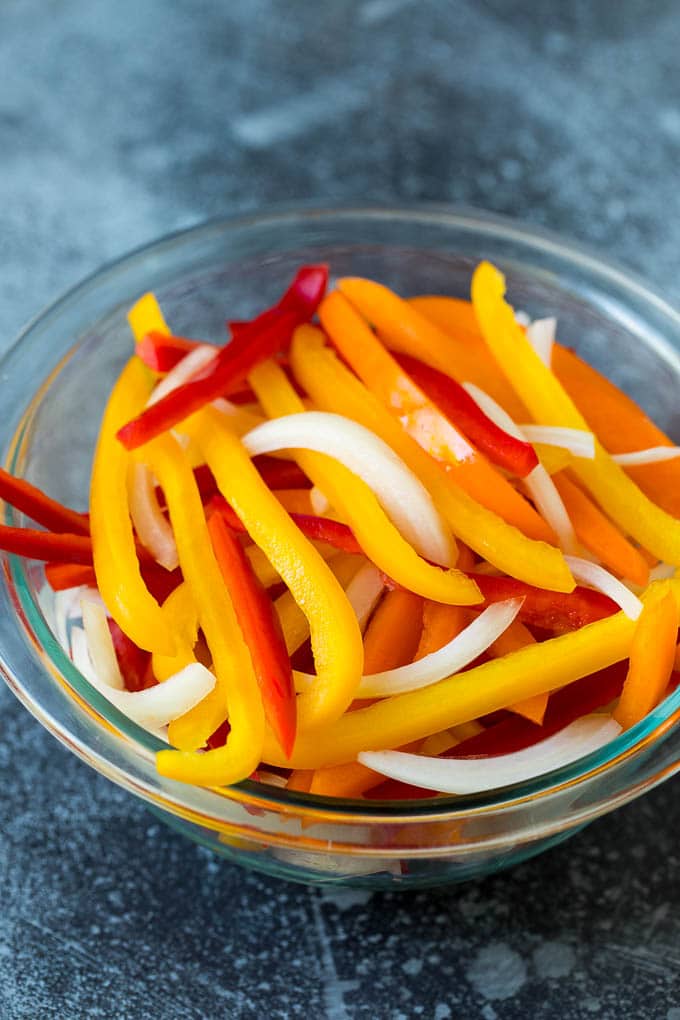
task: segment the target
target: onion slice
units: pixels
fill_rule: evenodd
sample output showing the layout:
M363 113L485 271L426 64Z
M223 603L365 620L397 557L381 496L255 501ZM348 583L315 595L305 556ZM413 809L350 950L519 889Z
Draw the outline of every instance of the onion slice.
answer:
M126 690L119 690L108 685L97 672L93 660L93 640L90 633L77 626L71 632L71 653L73 661L90 683L119 710L135 723L157 735L171 722L188 712L211 692L215 685L215 676L201 663L192 663L162 683L134 693Z
M615 738L621 731L621 727L608 714L597 714L582 717L556 734L530 747L517 752L493 757L476 759L434 758L396 751L363 752L357 756L360 763L390 778L438 792L461 795L479 793L526 781L570 764L600 748Z
M527 338L538 355L547 367L551 367L552 352L555 339L556 325L557 320L553 317L535 320L528 325L526 331Z
M523 424L519 426L525 439L532 443L558 447L568 450L575 457L592 460L595 456L595 441L593 433L585 430L554 426L545 426L530 424Z
M566 555L565 559L575 579L601 592L613 600L630 619L637 620L642 610L643 605L639 598L625 585L608 571L599 565L579 557Z
M519 597L490 605L479 616L454 638L441 648L412 663L389 670L363 676L356 693L356 697L364 698L387 697L426 687L458 672L480 655L503 633L516 617L524 600Z
M307 449L329 456L339 461L368 485L396 527L421 556L443 566L451 566L451 546L448 530L425 487L386 443L363 426L343 416L327 412L310 411L285 416L266 422L243 437L242 441L251 456L288 449Z
M624 467L640 466L649 464L658 463L677 458L680 454L680 446L660 446L632 452L615 454L610 455L612 460Z
M193 378L200 372L217 356L218 350L214 345L200 344L188 353L161 379L152 392L147 402L147 407L153 405L173 391Z
M121 691L125 691L125 684L119 666L108 623L108 618L105 607L84 597L81 601L81 609L83 625L87 639L89 655L95 675L100 682L109 688Z
M382 574L372 563L366 562L356 573L345 589L345 593L354 611L362 631L365 627L371 614L382 594L384 589L384 582Z
M155 480L149 468L141 462L131 462L128 489L130 515L140 541L160 565L172 572L179 564L178 553L172 528L162 511L157 498Z

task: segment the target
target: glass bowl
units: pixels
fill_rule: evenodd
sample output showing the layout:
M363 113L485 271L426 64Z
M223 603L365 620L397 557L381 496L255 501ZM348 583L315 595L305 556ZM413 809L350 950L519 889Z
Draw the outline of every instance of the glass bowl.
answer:
M5 466L73 506L85 508L91 458L102 410L113 379L132 349L125 311L142 292L153 288L176 332L223 341L225 317L246 318L277 296L300 262L328 260L334 273L373 276L405 294L428 293L467 295L472 267L482 258L492 259L506 274L512 302L533 316L558 315L560 337L615 380L676 439L680 439L677 395L680 390L680 316L660 296L619 268L550 234L504 219L473 211L423 206L415 209L301 210L214 222L168 237L105 268L68 293L29 326L3 360L1 370L5 395L0 441ZM162 744L116 711L72 665L55 638L56 599L46 590L41 566L5 556L0 596L0 666L9 686L38 720L89 765L142 799L170 825L229 860L296 881L406 888L465 880L517 863L568 837L590 821L636 797L678 770L680 753L680 688L638 725L592 756L534 781L481 796L393 802L331 800L247 782L222 790L199 789L161 778L154 768L154 753ZM7 523L22 523L21 515L5 508Z

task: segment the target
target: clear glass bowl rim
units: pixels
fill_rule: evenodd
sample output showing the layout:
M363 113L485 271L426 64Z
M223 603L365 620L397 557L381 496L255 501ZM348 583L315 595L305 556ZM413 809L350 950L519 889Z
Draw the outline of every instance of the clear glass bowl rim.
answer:
M291 229L300 221L398 220L413 227L426 222L501 236L562 259L637 296L680 329L680 313L643 280L586 246L567 241L548 230L474 208L422 203L411 206L316 208L304 204L242 216L220 217L174 232L142 246L105 265L74 286L31 320L0 360L0 373L9 370L19 351L30 345L35 332L110 279L133 272L137 264L215 233L241 233L249 228ZM282 813L370 823L395 823L449 821L545 799L621 766L671 735L680 719L680 687L651 714L602 749L577 762L529 782L501 788L482 795L421 800L390 801L340 800L293 792L246 781L211 796L215 820L219 822L225 801L234 800ZM6 681L25 706L58 739L96 769L138 795L185 817L203 817L205 809L192 803L195 788L172 782L172 796L164 783L163 790L148 788L122 769L100 758L96 750L75 738L64 725L33 699L29 689L2 663ZM118 737L129 746L131 739L146 758L165 745L123 716L79 674L55 640L48 637L40 650L71 688L74 674L96 712L124 736ZM8 559L10 577L15 585L27 620L15 620L26 639L52 633L31 593L23 560L11 555ZM670 774L668 768L655 779L618 792L597 814L628 800ZM20 395L28 401L23 422L49 383L49 379ZM11 471L21 442L22 428L17 429L8 447L15 454L6 461ZM671 345L661 341L665 356L676 362L680 373L680 355ZM12 508L5 508L8 523L14 522Z

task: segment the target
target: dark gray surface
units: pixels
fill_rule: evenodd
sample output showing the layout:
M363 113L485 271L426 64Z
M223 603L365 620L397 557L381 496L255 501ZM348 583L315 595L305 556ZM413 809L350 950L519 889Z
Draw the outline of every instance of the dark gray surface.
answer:
M417 0L166 2L159 0L5 0L0 7L0 347L52 297L106 260L169 230L215 215L300 199L326 203L431 199L469 203L549 225L641 270L676 299L680 298L680 190L676 184L680 145L680 14L672 0L581 0L567 4ZM2 687L0 701L0 1018L100 1017L138 1020L215 1017L423 1018L680 1018L680 867L677 850L680 810L673 783L607 819L545 856L502 876L451 890L396 896L312 891L239 872L163 828L138 803L94 774L56 744Z

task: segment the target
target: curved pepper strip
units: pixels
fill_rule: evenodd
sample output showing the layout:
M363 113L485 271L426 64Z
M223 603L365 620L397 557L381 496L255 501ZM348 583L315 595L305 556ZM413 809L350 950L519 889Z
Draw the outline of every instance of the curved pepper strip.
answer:
M406 432L430 455L445 466L450 478L479 503L522 531L529 537L555 543L555 537L551 529L528 501L486 459L456 427L422 388L387 350L342 293L333 290L320 304L318 314L323 327L333 344L369 390L374 393Z
M499 569L530 584L557 591L571 592L575 583L560 551L547 543L534 541L476 502L454 483L442 468L405 432L376 398L342 365L333 351L325 345L323 333L306 325L296 330L290 354L292 367L297 380L303 385L318 407L353 418L387 442L421 480L432 496L438 508L449 523L456 536ZM385 572L397 580L389 565ZM448 600L426 595L436 601ZM351 525L359 539L356 526Z
M505 281L503 275L489 263L481 263L473 273L472 298L479 323L488 346L505 375L529 410L534 420L541 424L562 426L587 430L587 423L553 372L544 363L535 351L515 319L512 308L505 300ZM575 459L572 468L603 509L621 529L662 560L680 566L680 522L652 502L611 458L596 439L594 460Z
M186 582L182 582L172 591L163 604L162 610L176 638L178 648L174 656L165 656L155 652L152 656L152 671L157 681L163 682L196 660L193 650L198 636L198 615L195 603L190 589ZM169 726L169 741L175 746L181 746L173 737L174 721Z
M391 522L367 485L340 464L319 453L296 451L296 460L341 515L346 518L360 546L368 558L407 589L432 600L452 604L475 604L481 600L476 586L468 584L463 573L455 569L444 570L430 564L420 557ZM249 378L267 414L272 417L304 411L304 405L280 368L271 361L258 366ZM319 331L306 326L316 336Z
M208 407L187 424L215 477L221 492L235 510L253 540L265 554L289 589L309 620L311 640L317 674L313 687L298 699L298 720L301 730L336 720L351 703L362 673L363 651L361 631L346 595L330 569L316 549L297 527L262 480L241 443L230 431L216 410Z
M205 786L230 785L252 774L260 759L264 732L264 711L249 652L241 633L229 594L224 584L212 547L197 486L189 462L180 446L173 438L164 436L150 443L145 451L145 458L163 488L176 541L181 568L198 612L198 618L212 656L216 685L207 697L173 725L173 736L181 731L186 745L201 748L227 716L227 701L230 729L227 744L202 754L194 750L160 751L157 757L158 771L166 777Z
M142 578L128 506L127 479L130 456L115 437L118 427L145 406L151 389L152 378L142 362L134 356L127 364L116 383L108 401L101 427L93 464L90 492L90 525L95 573L100 594L111 615L121 628L139 647L149 651L169 655L175 653L175 640L159 605L150 593Z
M290 762L284 760L273 738L265 741L263 760L271 764L306 769L351 762L364 749L390 749L496 711L520 700L563 687L582 677L602 669L628 656L637 623L620 612L614 616L587 626L577 631L528 646L502 658L489 661L423 689L385 699L369 707L351 712L319 734L301 734Z

